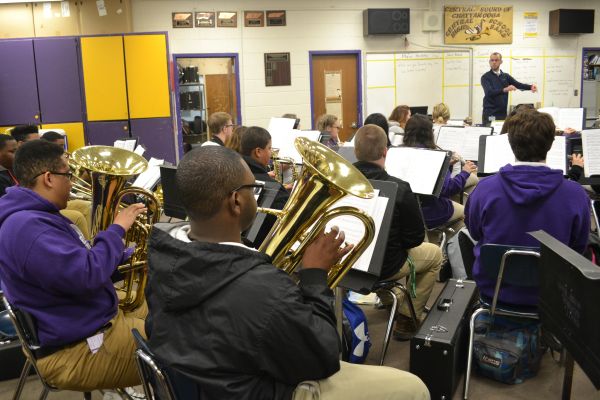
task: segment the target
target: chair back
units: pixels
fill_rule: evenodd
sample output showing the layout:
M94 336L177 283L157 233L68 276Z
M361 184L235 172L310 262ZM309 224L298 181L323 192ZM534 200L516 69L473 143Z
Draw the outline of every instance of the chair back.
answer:
M172 385L166 372L156 361L156 359L146 342L137 329L133 328L132 332L136 345L136 350L135 355L139 373L147 400L153 399L168 400L176 400Z
M495 311L500 290L502 284L508 284L514 286L525 288L530 288L539 287L539 270L538 263L540 256L539 249L531 247L491 244L484 244L480 250L480 262L481 270L488 278L495 279L496 283L491 310L492 316Z
M592 206L592 212L594 220L596 227L596 231L599 235L600 233L600 222L599 218L600 214L600 200L591 200Z

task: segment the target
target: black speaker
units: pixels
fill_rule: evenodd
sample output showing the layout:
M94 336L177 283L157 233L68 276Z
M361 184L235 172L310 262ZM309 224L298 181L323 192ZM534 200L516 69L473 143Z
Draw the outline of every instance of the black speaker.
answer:
M410 34L410 9L406 8L399 8L397 9L367 9L363 11L363 32L364 36L370 35L389 34Z
M550 35L573 34L594 33L594 21L595 9L558 9L550 11L550 16L549 31Z

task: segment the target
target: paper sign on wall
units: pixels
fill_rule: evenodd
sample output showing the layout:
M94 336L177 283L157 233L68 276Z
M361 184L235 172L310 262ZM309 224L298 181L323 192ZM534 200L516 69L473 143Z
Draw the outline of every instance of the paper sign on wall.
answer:
M524 15L524 19L523 32L524 38L536 38L538 35L538 12L524 12L523 17Z

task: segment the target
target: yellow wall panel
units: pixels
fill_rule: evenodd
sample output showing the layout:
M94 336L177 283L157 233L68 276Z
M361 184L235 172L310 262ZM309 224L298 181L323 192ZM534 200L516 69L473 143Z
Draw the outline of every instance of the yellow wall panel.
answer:
M128 90L130 118L146 118L167 117L171 116L170 105L166 38L165 34L151 34L149 35L128 35L124 37L126 66L127 86Z
M123 36L109 36L105 37L81 37L82 60L87 114L89 121L115 120L128 119L127 96L123 50Z
M82 122L78 122L76 123L66 123L44 124L42 125L42 129L63 129L67 135L68 147L68 151L71 152L81 147L85 146L84 131L84 127Z

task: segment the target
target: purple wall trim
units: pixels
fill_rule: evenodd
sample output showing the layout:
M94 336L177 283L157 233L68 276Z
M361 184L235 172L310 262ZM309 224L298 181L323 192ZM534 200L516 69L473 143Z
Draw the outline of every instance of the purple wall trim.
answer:
M242 126L241 103L240 85L239 62L239 53L178 53L173 55L173 74L176 67L178 58L233 58L234 62L236 79L236 86L237 104L236 108L237 124ZM175 96L176 107L175 111L177 120L176 119L177 124L175 128L177 130L179 158L180 160L183 156L183 141L181 131L182 124L179 109L180 111L179 94L179 81L173 77Z
M357 115L357 127L362 127L363 122L362 78L362 54L361 50L321 50L319 51L309 51L309 68L310 90L311 118L311 128L315 129L314 97L313 90L313 78L312 80L313 65L312 60L313 56L326 55L355 54L357 61L357 108L358 106Z

